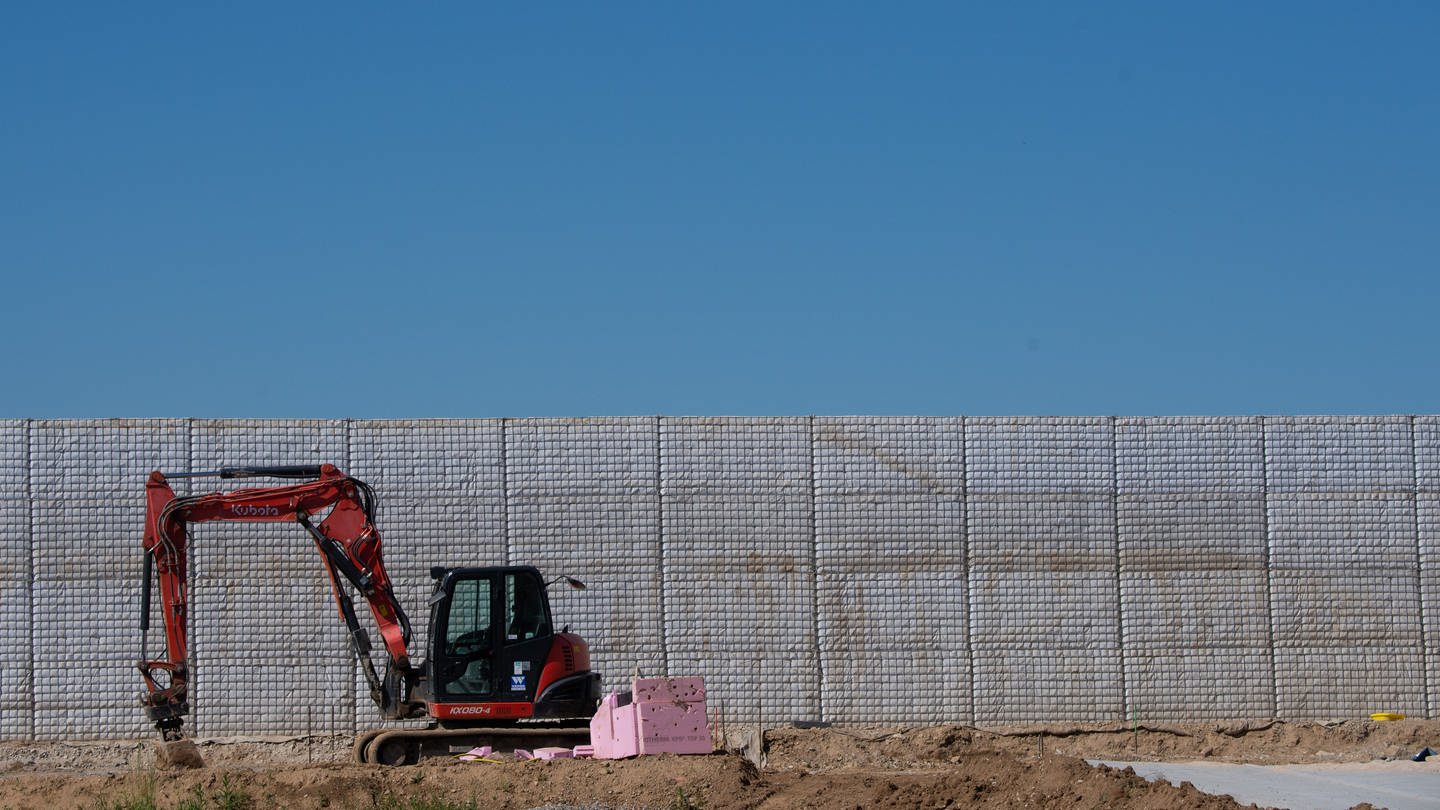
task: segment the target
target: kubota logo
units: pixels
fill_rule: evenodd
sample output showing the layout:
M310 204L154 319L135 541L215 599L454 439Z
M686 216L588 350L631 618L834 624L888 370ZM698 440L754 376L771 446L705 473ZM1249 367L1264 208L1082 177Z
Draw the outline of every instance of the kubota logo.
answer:
M274 506L234 505L231 508L232 514L245 517L256 516L277 516L281 514L280 510Z

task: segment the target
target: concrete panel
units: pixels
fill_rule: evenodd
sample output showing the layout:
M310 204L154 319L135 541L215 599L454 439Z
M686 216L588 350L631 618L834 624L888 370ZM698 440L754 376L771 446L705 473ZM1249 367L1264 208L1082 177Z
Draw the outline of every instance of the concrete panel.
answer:
M968 658L963 654L932 644L913 645L888 643L878 640L862 648L825 650L824 720L831 722L904 724L921 723L971 724L971 687Z
M29 451L28 424L25 420L0 420L0 500L9 499L19 499L28 497L28 477L29 473L28 456Z
M745 418L667 417L660 420L662 492L665 496L687 494L735 494L748 495L762 491L777 494L810 496L812 485L810 425L807 418Z
M1159 418L1121 418L1116 420L1117 483L1120 494L1201 493L1262 493L1265 487L1261 420L1257 417L1206 418L1163 417Z
M382 514L388 505L404 505L431 500L459 502L469 499L497 499L503 494L504 468L501 419L483 420L392 420L356 421L348 423L348 466L345 471L371 484L378 493Z
M662 579L658 492L653 489L646 495L582 495L512 497L509 506L510 533L515 560L539 566L549 579L568 574L586 582L587 589L579 592L559 583L550 588L550 600L558 625L567 624L592 645L592 664L609 681L627 674L636 666L651 674L665 674Z
M1411 416L1413 435L1413 448L1415 456L1416 481L1418 489L1426 492L1440 493L1440 415Z
M144 686L133 664L141 655L136 612L139 598L139 578L126 576L106 579L38 579L34 585L34 723L37 740L64 740L150 736L154 733L135 699ZM152 656L160 652L153 644L149 651Z
M1308 492L1405 492L1413 490L1415 470L1409 417L1266 417L1264 421L1269 491L1273 493Z
M1420 589L1422 636L1424 668L1421 678L1426 688L1429 718L1440 717L1440 493L1423 492L1418 497L1419 554L1418 581Z
M957 499L963 495L965 484L964 455L964 421L959 418L896 418L818 417L814 419L815 491L818 499L836 496L860 496L900 494Z
M192 530L192 655L194 663L195 729L205 735L252 733L298 734L314 723L311 707L353 703L345 685L353 680L351 656L319 554L304 529L290 524L197 523ZM241 464L333 464L350 473L346 422L320 420L197 420L192 427L191 467L200 471ZM284 485L280 479L259 478L240 480L198 479L193 489L216 491ZM351 589L351 594L377 648L379 641L362 600Z
M188 467L189 424L179 420L89 420L32 423L29 449L33 554L34 714L37 739L128 736L150 730L134 698L144 687L133 667L141 652L138 614L145 480L151 469L182 470ZM154 624L148 650L155 657L163 651L163 632Z
M1344 643L1299 647L1277 645L1276 653L1278 700L1277 716L1284 720L1365 719L1372 712L1395 711L1418 717L1425 714L1423 691L1419 684L1422 662L1418 645L1409 647Z
M429 574L431 566L451 567L504 564L507 559L504 490L505 473L502 420L404 420L356 421L347 424L349 472L374 486L378 500L377 521L385 539L385 559L397 596L409 615L414 633L410 647L413 658L425 657L428 646L428 600L434 584ZM357 666L350 684L350 712L358 729L407 724L382 722ZM331 613L330 624L340 620Z
M32 736L32 694L31 663L34 659L31 647L31 559L29 503L21 498L3 497L0 501L0 626L6 629L0 636L0 740L25 740Z
M1127 645L1125 656L1130 719L1139 721L1188 722L1272 718L1274 709L1271 651L1267 646L1224 646L1189 650L1156 646L1148 647Z
M506 425L508 492L511 497L574 495L608 496L647 495L655 493L659 484L659 427L657 418L571 419L546 420L536 419L509 420Z
M964 565L965 506L963 500L953 496L905 495L817 496L815 510L817 564L821 572L884 571L915 571L939 568L950 569Z
M1112 643L1092 648L1074 648L1038 644L1000 645L978 642L975 647L974 683L975 723L983 725L1062 722L1112 722L1124 719L1125 712L1116 645Z
M985 418L965 419L967 490L975 494L1031 493L1036 494L1106 494L1114 492L1114 425L1109 418Z

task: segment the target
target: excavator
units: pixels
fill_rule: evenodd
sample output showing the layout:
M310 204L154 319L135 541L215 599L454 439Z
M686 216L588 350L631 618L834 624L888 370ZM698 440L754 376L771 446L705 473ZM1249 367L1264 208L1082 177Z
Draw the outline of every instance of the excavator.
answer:
M185 742L184 719L191 707L187 613L187 552L190 524L213 521L299 524L318 551L352 651L383 720L429 720L423 724L383 727L359 734L352 748L357 761L396 765L417 762L421 757L482 744L518 746L571 745L588 741L588 722L600 700L600 675L590 669L589 645L577 635L553 627L546 586L560 582L579 589L584 584L566 575L547 583L538 569L528 566L433 567L426 655L419 661L410 656L412 628L384 566L373 488L330 464L229 467L207 472L151 473L147 481L139 670L146 686L139 701L165 743ZM206 477L237 479L264 477L295 481L284 485L177 497L168 479ZM367 602L385 652L383 673L374 665L370 635L358 619L351 588ZM159 596L166 646L163 657L151 659L145 651L150 628L152 587Z

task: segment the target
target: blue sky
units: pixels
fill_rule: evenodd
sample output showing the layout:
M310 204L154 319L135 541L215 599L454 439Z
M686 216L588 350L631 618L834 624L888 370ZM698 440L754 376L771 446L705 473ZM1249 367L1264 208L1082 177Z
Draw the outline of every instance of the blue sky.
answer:
M452 417L665 414L1121 414L1400 413L1440 411L1435 314L1440 298L1440 6L1426 3L793 4L176 4L33 4L0 10L0 417Z

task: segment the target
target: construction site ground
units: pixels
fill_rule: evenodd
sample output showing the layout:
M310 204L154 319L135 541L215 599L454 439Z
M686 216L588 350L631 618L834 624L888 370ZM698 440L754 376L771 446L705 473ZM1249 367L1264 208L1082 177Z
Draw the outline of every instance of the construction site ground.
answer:
M1375 763L1378 771L1427 747L1440 750L1440 721L1351 721L1327 724L1246 723L979 729L959 726L776 728L766 730L762 766L757 746L737 750L749 729L729 730L737 749L706 756L660 756L615 761L587 760L466 762L451 758L432 759L416 766L362 766L348 763L348 741L332 737L200 740L204 768L161 767L150 740L0 744L0 808L186 808L383 808L387 810L447 810L451 808L922 808L1226 808L1244 806L1189 786L1147 781L1130 770L1088 765L1087 760L1244 763L1260 765L1307 763Z

